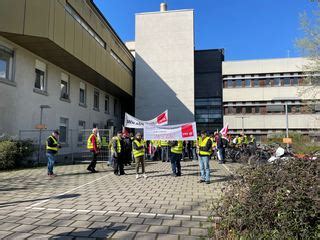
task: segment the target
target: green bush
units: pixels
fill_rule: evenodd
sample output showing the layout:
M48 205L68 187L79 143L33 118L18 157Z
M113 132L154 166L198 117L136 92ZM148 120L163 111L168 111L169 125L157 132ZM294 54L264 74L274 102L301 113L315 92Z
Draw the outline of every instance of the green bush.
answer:
M17 157L19 154L18 155L18 150L16 144L16 143L9 141L4 141L0 142L0 168L1 170L5 169L9 169L15 167Z
M9 169L17 167L23 166L23 160L34 152L34 148L31 141L28 140L16 141L6 139L1 141L0 142L0 170Z
M320 227L319 200L318 196L319 186L318 178L319 160L315 160L293 159L286 162L284 161L257 167L247 166L239 170L237 177L231 182L225 190L225 194L216 202L212 203L212 215L220 219L219 223L215 223L209 232L210 237L217 239L319 239L320 235Z

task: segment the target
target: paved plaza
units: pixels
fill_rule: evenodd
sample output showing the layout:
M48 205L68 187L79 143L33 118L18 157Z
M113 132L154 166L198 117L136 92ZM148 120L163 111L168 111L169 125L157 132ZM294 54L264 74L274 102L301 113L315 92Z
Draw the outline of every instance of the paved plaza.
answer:
M220 165L211 160L212 174L211 184L197 183L199 174L197 162L185 161L182 165L182 177L172 177L170 163L154 162L147 162L146 169L148 173L148 179L136 179L134 167L126 167L126 175L118 177L113 174L112 169L101 163L97 165L98 174L86 173L86 165L81 164L65 166L56 166L55 171L59 176L51 179L47 177L45 168L27 169L0 173L0 238L11 239L139 239L199 239L207 235L207 229L210 225L206 217L211 213L206 209L212 200L221 194L221 189L228 180L234 166L233 164Z

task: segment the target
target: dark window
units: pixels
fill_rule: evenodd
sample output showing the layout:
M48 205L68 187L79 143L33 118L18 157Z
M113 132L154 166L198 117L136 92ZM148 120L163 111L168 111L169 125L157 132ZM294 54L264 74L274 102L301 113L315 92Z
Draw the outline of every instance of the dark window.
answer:
M79 98L79 103L83 105L87 104L86 103L86 85L84 83L80 82Z
M251 114L252 112L252 107L250 106L249 106L245 107L246 114L247 113Z
M98 90L94 90L94 104L93 105L95 106L93 106L95 110L99 110L99 91Z
M59 141L62 143L67 143L68 137L67 138L68 128L68 119L66 118L60 118L59 135Z
M265 79L265 85L266 87L270 87L271 85L271 79Z
M259 79L254 79L254 87L259 87Z
M109 115L109 97L107 94L105 97L105 113L108 113Z
M236 108L236 113L238 114L242 113L242 107L238 106Z
M274 85L275 87L280 86L281 86L281 83L280 78L275 78L274 81Z
M299 82L298 83L298 78L296 77L292 78L291 81L293 86L298 86Z
M78 141L80 143L84 142L85 140L85 121L79 121L78 128L79 128Z
M228 80L227 82L228 86L228 88L233 88L233 81L232 80Z
M0 79L3 79L12 80L12 76L13 58L13 51L5 47L0 45Z
M35 69L36 79L35 78L35 83L34 87L37 89L43 90L44 92L45 88L45 81L44 76L45 78L45 72L41 70L37 69Z
M245 82L245 87L251 87L251 79L246 79Z
M242 81L243 80L240 79L236 80L236 86L237 88L241 88L242 86Z
M290 78L283 78L284 84L284 86L290 86L291 85L290 80Z

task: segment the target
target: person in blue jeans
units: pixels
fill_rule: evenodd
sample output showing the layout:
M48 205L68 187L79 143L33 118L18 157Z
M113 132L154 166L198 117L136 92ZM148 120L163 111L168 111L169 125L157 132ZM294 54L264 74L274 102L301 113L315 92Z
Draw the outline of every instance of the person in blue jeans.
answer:
M181 176L181 163L183 148L183 142L179 140L180 141L174 141L170 142L171 150L171 159L170 157L172 170L172 175L177 177Z
M46 154L48 161L47 165L48 169L48 176L53 177L57 176L53 172L54 165L57 152L58 152L59 148L61 148L60 144L58 142L59 134L58 130L56 130L47 138L46 143Z
M206 184L210 184L210 167L209 162L212 151L212 142L210 138L208 137L206 132L202 131L201 133L201 137L199 143L199 156L200 176L200 180L197 182L201 183L205 182Z

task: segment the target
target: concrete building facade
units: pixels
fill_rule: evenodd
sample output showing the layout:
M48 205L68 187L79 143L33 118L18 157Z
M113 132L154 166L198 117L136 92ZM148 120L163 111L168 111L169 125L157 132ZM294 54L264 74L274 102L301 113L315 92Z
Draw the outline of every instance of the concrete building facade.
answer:
M125 111L131 112L133 108L133 70L134 58L92 1L60 0L55 1L45 0L38 1L16 0L2 0L0 6L0 134L18 135L20 129L34 129L39 122L40 116L40 105L47 105L51 109L44 109L43 116L43 122L49 130L59 128L64 132L68 129L89 129L95 126L102 128L108 128L113 125L121 129L123 115ZM62 142L68 143L67 136L61 136Z
M303 80L306 75L302 68L309 62L305 59L301 58L286 58L282 59L273 59L223 62L223 95L224 123L229 125L231 133L238 134L243 131L248 134L253 134L260 138L264 138L273 133L285 131L286 127L285 104L288 104L289 125L288 123L289 131L296 131L304 134L317 135L320 130L320 89L315 89L311 92L307 90L311 86L306 86Z
M147 120L153 118L158 114L167 109L169 110L169 124L176 124L190 121L194 121L194 98L195 94L194 81L194 17L193 10L186 10L168 11L163 8L161 12L142 13L136 14L135 41L135 64L136 68L135 73L135 115L139 118Z

